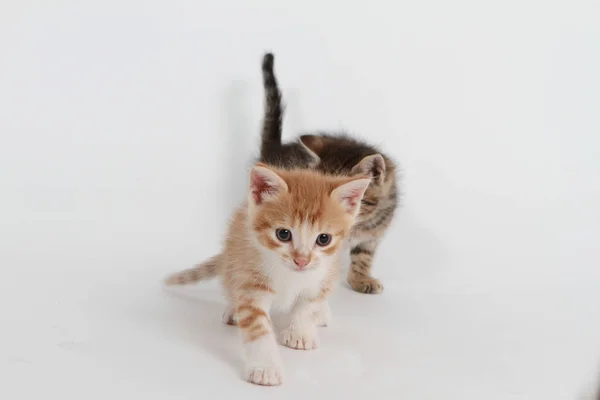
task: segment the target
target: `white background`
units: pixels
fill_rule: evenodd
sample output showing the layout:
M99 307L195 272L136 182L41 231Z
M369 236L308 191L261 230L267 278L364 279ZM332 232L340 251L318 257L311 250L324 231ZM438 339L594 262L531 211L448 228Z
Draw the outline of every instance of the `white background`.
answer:
M272 398L495 399L574 399L592 383L600 360L600 265L598 227L600 219L600 6L597 1L344 1L64 1L4 1L0 7L0 327L0 398L31 399L59 395L64 399L121 399ZM223 300L215 281L167 293L161 287L162 277L218 252L229 213L245 194L247 168L256 153L262 107L260 59L266 49L276 53L276 68L287 103L285 137L316 129L347 129L380 145L402 165L403 206L376 259L374 272L387 286L382 296L358 295L342 284L333 299L334 324L322 331L321 349L311 353L282 349L288 377L282 388L255 388L241 380L240 346L234 329L219 323Z

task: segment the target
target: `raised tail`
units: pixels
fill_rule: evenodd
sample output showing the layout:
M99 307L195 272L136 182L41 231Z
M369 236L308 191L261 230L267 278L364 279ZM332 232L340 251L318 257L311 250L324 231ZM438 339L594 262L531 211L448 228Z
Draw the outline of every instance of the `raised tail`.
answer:
M269 151L273 151L281 146L282 136L282 125L283 113L282 98L274 72L274 55L271 53L267 53L263 56L262 65L263 84L265 95L264 114L261 138L261 156L265 156Z
M192 268L187 269L168 276L165 280L165 285L184 285L196 282L202 280L206 280L215 277L218 273L219 265L223 255L218 254Z

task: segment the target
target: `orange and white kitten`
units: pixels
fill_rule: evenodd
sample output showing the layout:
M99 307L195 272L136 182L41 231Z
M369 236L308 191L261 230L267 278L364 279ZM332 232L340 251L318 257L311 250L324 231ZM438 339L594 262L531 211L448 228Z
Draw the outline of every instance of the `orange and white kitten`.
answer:
M229 304L223 316L226 323L239 325L247 357L246 380L259 385L280 385L283 379L283 368L270 315L271 310L289 313L289 324L279 333L281 344L292 348L308 350L318 347L317 324L329 312L326 300L336 283L340 266L340 247L349 234L360 207L362 197L370 182L368 177L334 177L310 170L281 170L259 164L251 169L248 201L235 212L231 221L224 249L220 254L193 268L175 274L166 279L167 284L185 284L219 275L222 280Z

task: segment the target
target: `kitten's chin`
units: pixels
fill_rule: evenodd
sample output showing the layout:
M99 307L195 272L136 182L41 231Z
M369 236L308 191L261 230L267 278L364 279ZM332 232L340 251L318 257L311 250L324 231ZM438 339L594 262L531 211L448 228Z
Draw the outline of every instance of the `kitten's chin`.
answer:
M311 270L308 268L301 268L303 269L297 268L291 268L293 272L300 273L305 273L309 271Z

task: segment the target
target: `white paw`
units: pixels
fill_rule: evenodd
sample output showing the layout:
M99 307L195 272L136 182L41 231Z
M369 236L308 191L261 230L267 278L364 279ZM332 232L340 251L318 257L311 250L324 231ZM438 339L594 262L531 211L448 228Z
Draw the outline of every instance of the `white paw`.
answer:
M266 386L275 386L280 385L283 381L283 368L276 366L250 366L247 368L246 379L247 381L254 384Z
M310 350L318 348L318 339L316 331L303 331L289 330L285 330L281 332L281 343L286 346L293 349L306 350Z
M279 351L277 342L273 332L250 342L245 343L247 353L246 374L246 380L254 384L271 386L281 384L283 380L283 363Z

